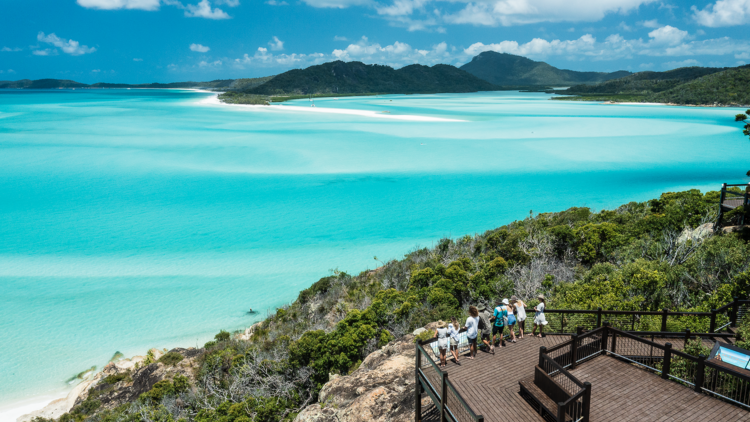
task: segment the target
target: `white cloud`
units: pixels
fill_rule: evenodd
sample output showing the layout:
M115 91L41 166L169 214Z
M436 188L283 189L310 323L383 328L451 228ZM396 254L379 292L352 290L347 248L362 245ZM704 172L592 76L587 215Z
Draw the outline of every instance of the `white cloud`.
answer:
M720 0L715 3L707 5L703 10L699 10L696 6L692 6L693 17L699 24L710 27L736 26L750 23L750 0Z
M190 50L196 52L205 53L209 51L210 49L209 47L194 43L189 46Z
M415 9L420 9L431 0L393 0L392 4L388 6L375 6L379 15L400 16L411 15Z
M280 40L277 36L274 36L271 41L267 42L270 47L272 51L279 51L284 49L284 42Z
M32 51L33 56L34 55L41 56L46 56L57 55L58 51L55 49L51 49L46 49L36 50Z
M334 41L348 41L347 37L341 36L334 36Z
M211 8L211 3L207 0L201 0L198 4L194 5L186 5L185 16L190 17L200 17L204 18L217 20L226 19L230 19L230 16L225 12L218 8Z
M11 48L4 46L0 51L5 52L15 52L22 51L22 49L20 48Z
M744 53L735 54L734 57L736 59L750 59L750 52L742 52Z
M110 10L121 9L136 9L152 11L154 10L158 10L160 5L160 0L77 0L77 3L81 6L86 8Z
M99 73L102 71L99 69L96 69L92 70L92 73Z
M619 29L623 31L632 32L633 30L633 28L632 27L628 25L623 21L616 27Z
M372 4L374 0L301 0L305 3L313 7L320 8L346 8L352 6L359 6Z
M659 28L660 26L657 19L651 19L653 20L649 20L638 22L638 24L644 27L649 28Z
M638 66L642 69L649 69L653 68L654 64L652 63L643 63Z
M663 45L676 45L680 43L688 36L688 32L668 25L649 32L648 36L651 37L654 44Z
M133 61L137 62L141 62L144 60L140 58L134 58Z
M337 60L348 61L356 60L371 63L387 64L393 67L400 67L405 65L418 63L426 64L449 63L452 58L446 43L442 42L432 46L431 50L414 49L408 44L396 41L391 45L382 46L377 43L370 43L367 37L363 37L360 41L355 44L350 44L347 48L334 50L331 55Z
M222 61L221 60L217 60L213 62L200 61L202 62L199 63L199 67L205 68L208 67L218 67L222 65Z
M694 59L688 59L681 61L672 61L663 63L663 67L668 69L672 69L684 67L696 66L700 66L701 64L700 62Z
M285 1L269 0L264 3L266 4L274 6L285 6L289 4Z
M82 45L77 41L71 39L69 40L60 38L53 33L46 35L42 32L39 32L37 36L38 41L50 44L62 49L67 54L75 56L92 53L96 51L96 48Z
M215 2L218 6L219 5L223 4L228 6L229 7L235 7L239 5L241 1L237 0L215 0Z
M540 38L536 38L524 44L520 44L515 41L504 41L497 43L486 45L480 42L473 44L463 51L468 56L474 56L485 51L495 51L501 53L506 53L524 56L534 56L541 57L550 55L567 54L579 54L584 52L593 50L597 40L589 33L575 40L568 40L564 41L558 40L548 41Z

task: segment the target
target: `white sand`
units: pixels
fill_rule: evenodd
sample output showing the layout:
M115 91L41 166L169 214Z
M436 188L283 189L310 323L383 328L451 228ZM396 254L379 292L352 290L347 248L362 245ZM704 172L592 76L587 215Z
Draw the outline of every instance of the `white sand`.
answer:
M314 113L355 115L359 116L380 118L405 121L436 122L466 122L464 120L412 115L394 115L387 113L365 110L344 109L323 107L311 107L280 105L274 105L270 106L262 105L236 104L229 104L221 102L217 94L199 101L197 104L213 106L228 106L239 107L255 111L288 111Z
M62 391L58 393L36 397L0 407L0 422L15 422L17 418L43 408L53 401L65 398L68 395L69 391Z

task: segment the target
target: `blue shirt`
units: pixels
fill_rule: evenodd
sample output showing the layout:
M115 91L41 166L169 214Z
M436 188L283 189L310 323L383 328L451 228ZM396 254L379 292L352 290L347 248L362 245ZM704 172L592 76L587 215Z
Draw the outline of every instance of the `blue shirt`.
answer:
M504 326L504 317L508 316L507 308L503 306L504 307L499 307L495 308L494 313L494 317L496 318L494 322L495 327L500 327Z

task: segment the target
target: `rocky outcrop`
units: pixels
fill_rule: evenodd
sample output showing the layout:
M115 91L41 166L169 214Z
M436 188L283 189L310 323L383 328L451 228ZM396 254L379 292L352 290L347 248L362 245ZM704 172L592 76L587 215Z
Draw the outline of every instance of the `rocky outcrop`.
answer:
M84 401L92 394L101 402L102 408L111 409L125 403L135 401L141 394L150 390L159 381L166 379L171 379L178 375L186 376L192 380L194 369L197 365L197 359L204 349L188 348L190 349L176 348L169 351L177 353L183 356L182 360L173 365L156 362L147 365L143 365L147 358L143 356L137 356L130 359L124 359L107 364L102 371L91 378L83 381L70 392L66 398L54 401L42 409L20 417L16 422L28 422L37 417L56 419ZM156 361L166 353L153 348L150 353Z
M309 406L299 413L294 422L349 422L372 421L406 422L414 419L413 403L415 390L414 369L415 356L414 335L410 334L392 342L367 356L358 369L349 375L333 377L321 390L318 403Z

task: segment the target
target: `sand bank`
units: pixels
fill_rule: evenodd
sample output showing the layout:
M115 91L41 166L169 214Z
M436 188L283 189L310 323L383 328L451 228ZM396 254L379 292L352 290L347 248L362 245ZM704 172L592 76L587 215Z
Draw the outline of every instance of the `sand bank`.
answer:
M293 106L280 104L271 106L261 105L237 104L229 104L221 102L217 94L199 101L197 104L215 106L227 106L244 108L249 110L266 111L288 111L312 113L353 115L394 120L407 121L434 122L465 122L465 120L413 115L398 115L368 110L343 109L339 108L316 107Z

